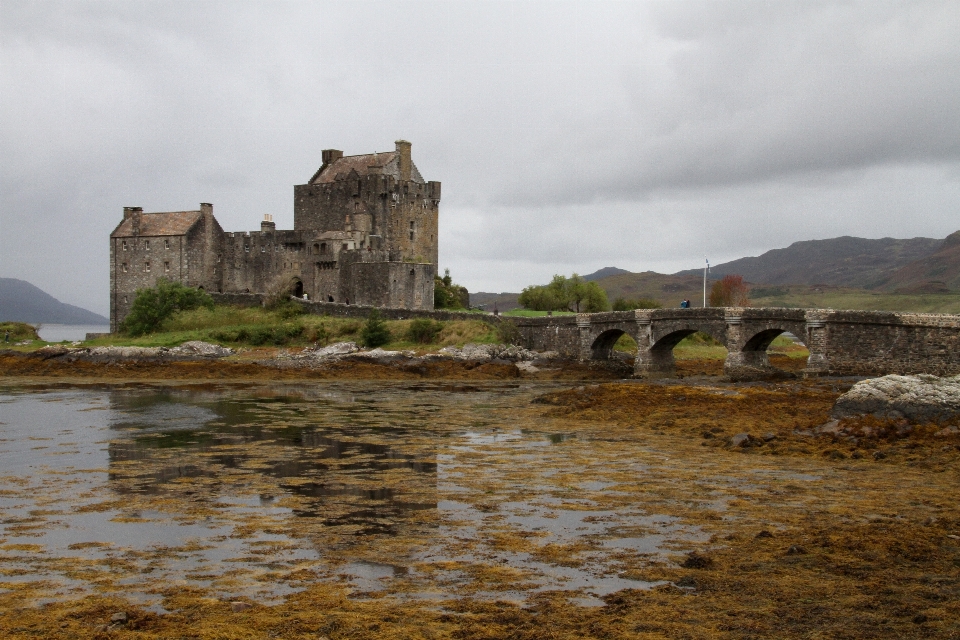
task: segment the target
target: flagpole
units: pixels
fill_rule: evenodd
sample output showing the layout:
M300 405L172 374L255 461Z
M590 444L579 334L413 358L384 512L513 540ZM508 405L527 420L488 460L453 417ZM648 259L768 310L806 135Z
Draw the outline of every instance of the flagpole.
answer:
M706 287L707 273L709 269L709 260L705 258L705 263L703 283L703 307L706 308Z

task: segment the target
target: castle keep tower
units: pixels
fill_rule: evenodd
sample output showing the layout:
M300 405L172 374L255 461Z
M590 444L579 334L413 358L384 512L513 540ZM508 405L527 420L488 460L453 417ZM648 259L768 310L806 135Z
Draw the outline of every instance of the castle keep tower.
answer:
M322 151L322 164L306 184L294 186L294 230L278 230L269 213L256 232L224 232L213 216L212 205L201 204L200 210L165 213L144 213L140 207L125 207L124 218L111 235L111 330L115 332L128 313L137 289L152 286L162 277L213 292L236 293L263 293L275 287L289 285L294 292L312 300L409 309L433 309L434 278L438 268L438 219L440 182L426 182L411 159L411 143L399 139L394 151L352 156L331 149Z

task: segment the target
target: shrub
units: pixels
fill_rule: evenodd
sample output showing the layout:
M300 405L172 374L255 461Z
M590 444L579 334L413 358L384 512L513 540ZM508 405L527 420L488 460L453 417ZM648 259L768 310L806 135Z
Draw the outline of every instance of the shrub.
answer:
M312 326L305 328L305 338L310 342L316 343L324 346L330 342L330 336L324 324L319 325Z
M429 344L435 341L438 335L443 328L443 323L427 319L414 319L410 324L407 334L407 338L409 341L421 344Z
M744 306L748 306L750 303L748 296L748 288L741 275L727 274L720 280L713 283L709 299L710 306L715 307Z
M153 288L138 289L130 313L121 324L121 331L132 336L139 336L156 331L164 321L178 311L195 309L201 307L213 308L213 300L202 290L192 288L161 278Z
M388 343L391 339L391 335L377 309L373 309L370 314L360 333L361 342L369 348L374 348Z
M497 328L498 336L501 343L506 344L519 344L521 340L521 337L519 329L515 323L509 320L502 320Z
M612 310L617 311L628 311L638 309L657 309L662 308L662 304L650 298L626 299L622 297L618 297L612 304Z

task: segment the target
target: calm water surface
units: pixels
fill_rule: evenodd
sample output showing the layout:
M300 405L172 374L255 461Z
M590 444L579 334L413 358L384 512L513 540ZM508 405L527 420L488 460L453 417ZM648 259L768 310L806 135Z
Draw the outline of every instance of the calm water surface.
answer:
M268 603L319 579L344 585L356 597L446 598L461 595L520 600L542 590L564 590L581 603L599 603L598 597L616 590L651 586L624 576L631 564L704 540L701 533L678 518L644 509L618 482L645 472L658 453L638 445L633 455L609 454L587 436L536 418L529 400L557 386L328 383L307 385L108 387L41 389L0 388L0 589L43 580L48 601L96 591L118 593L157 607L165 590L186 586L208 589L218 597L251 596ZM561 562L544 551L579 544L578 563ZM515 578L499 582L483 575L506 566Z

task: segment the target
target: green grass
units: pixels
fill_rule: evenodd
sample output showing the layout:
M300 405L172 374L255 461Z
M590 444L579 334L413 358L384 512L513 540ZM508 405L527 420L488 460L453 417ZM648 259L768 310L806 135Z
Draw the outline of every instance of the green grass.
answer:
M538 311L520 308L521 309L515 309L502 313L501 315L509 317L545 317L549 313L546 311ZM576 315L574 312L564 311L556 311L552 312L552 316L567 316Z
M84 343L89 346L175 346L191 340L200 340L230 347L256 347L265 346L302 347L316 343L323 345L343 341L360 341L360 333L365 321L361 318L343 318L305 314L292 316L288 310L270 311L260 308L246 308L219 306L212 309L199 309L177 313L163 324L160 331L140 337L108 336ZM412 320L385 321L392 340L381 348L394 350L409 349L426 350L449 346L461 346L466 343L499 343L497 329L484 321L472 319L440 322L441 328L432 344L426 345L411 341L407 338Z
M849 310L867 310L904 312L960 314L960 294L903 294L877 293L860 290L842 290L828 289L818 292L814 288L806 286L777 287L761 288L757 293L776 293L780 295L751 296L751 306L761 307L815 308Z

